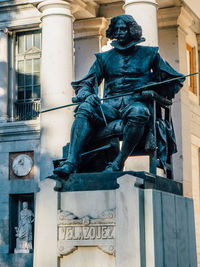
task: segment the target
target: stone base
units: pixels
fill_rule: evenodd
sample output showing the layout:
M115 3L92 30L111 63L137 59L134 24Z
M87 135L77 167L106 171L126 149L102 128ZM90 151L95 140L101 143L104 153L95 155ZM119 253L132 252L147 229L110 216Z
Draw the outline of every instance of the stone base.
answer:
M23 249L14 249L14 252L15 254L20 253L33 253L33 250Z
M143 179L127 173L117 178L116 173L106 174L83 174L71 175L68 181L62 184L57 180L47 179L40 183L40 192L37 193L36 200L34 256L34 267L53 267L57 266L64 267L68 266L85 267L159 267L166 266L175 267L179 266L184 267L197 267L193 205L193 200L178 195L153 189L145 189L150 185L155 187L161 184L163 188L173 188L173 181L168 181L166 187L164 182L152 183L145 173L140 175L144 175ZM107 187L101 188L100 180Z
M61 179L57 176L52 176L52 178L61 182L62 184L62 188L57 189L62 192L84 191L103 190L111 190L119 188L119 184L117 182L118 178L124 175L129 175L132 177L137 177L143 180L143 184L141 186L142 189L154 189L179 195L183 195L183 190L182 183L172 180L167 179L163 177L153 175L153 174L147 172L123 171L125 172L120 172L104 173L100 172L94 173L81 173L71 174L66 181Z

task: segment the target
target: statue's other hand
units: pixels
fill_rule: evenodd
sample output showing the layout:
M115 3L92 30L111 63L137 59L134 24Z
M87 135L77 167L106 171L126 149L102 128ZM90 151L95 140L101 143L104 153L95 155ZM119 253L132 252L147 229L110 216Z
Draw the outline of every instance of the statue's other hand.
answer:
M74 96L76 97L72 97L72 103L78 103L79 101L78 97Z
M93 94L92 94L86 98L85 102L86 102L94 106L96 106L100 104L100 99L97 95Z
M79 91L76 96L72 98L72 102L75 103L81 102L85 101L88 96L92 94L91 93L83 88L80 90Z

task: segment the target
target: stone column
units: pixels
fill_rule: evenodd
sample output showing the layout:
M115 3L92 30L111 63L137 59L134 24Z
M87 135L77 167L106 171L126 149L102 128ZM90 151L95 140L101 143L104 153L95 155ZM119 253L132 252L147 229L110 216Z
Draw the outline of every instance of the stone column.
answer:
M0 57L0 122L6 122L8 118L7 114L8 102L8 40L7 29L0 29L0 52L1 50Z
M46 0L48 1L43 1L38 5L38 9L42 12L42 50L41 73L41 108L42 110L64 105L71 102L73 91L70 84L73 79L73 48L72 25L72 19L69 1L53 0ZM43 179L52 173L53 168L52 161L54 159L62 158L62 148L69 141L71 125L73 118L73 108L66 108L41 114L41 163L40 167L41 175L41 179Z
M143 30L143 35L146 39L145 45L153 46L157 46L158 44L158 37L157 16L157 5L156 0L125 0L125 2L124 9L126 14L132 15L139 25L141 25Z

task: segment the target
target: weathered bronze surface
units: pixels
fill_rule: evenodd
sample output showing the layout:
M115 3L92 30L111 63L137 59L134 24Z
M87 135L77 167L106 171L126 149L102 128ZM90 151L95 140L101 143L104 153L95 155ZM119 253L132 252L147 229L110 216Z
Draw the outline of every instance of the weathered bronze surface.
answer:
M107 164L103 172L121 171L128 156L134 153L135 149L142 141L146 140L143 146L150 152L154 150L157 145L153 135L152 114L153 106L152 108L151 92L147 98L142 92L134 90L145 86L150 83L158 82L177 77L181 77L181 74L177 72L166 62L161 57L158 52L158 47L152 47L139 45L145 40L142 36L142 29L130 15L122 15L113 18L106 33L107 37L113 40L112 44L113 49L103 53L96 53L96 59L89 72L82 80L71 82L76 94L72 101L81 103L75 110L75 119L72 128L70 145L67 157L60 165L55 168L54 173L63 177L71 173L84 171L90 169L94 171L102 171L103 162ZM165 121L160 116L157 127L158 129L158 139L162 140L159 144L161 153L160 157L164 170L167 157L176 152L176 144L171 119ZM83 166L84 156L83 152L94 149L94 143L98 143L97 147L105 146L112 143L112 147L107 160L101 158L105 156L99 156L93 167L90 163L85 170ZM162 85L156 86L150 89L168 100L172 99L182 86L184 78ZM111 99L107 99L102 104L98 96L98 87L104 79L104 98L126 93L130 94ZM118 145L120 135L124 141L120 151ZM104 134L106 142L102 143ZM110 138L114 136L114 141ZM163 145L167 148L163 150Z

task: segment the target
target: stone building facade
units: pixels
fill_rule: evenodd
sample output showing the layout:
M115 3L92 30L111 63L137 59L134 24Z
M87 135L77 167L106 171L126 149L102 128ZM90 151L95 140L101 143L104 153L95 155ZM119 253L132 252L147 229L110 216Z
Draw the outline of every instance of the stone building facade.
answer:
M7 266L31 266L32 262L32 254L20 256L14 253L16 239L14 229L18 224L20 210L24 201L29 202L29 208L34 212L35 194L38 189L38 182L51 174L53 169L52 160L62 157L62 148L69 139L71 125L73 120L73 108L57 110L39 115L40 106L45 109L64 105L71 102L73 91L70 84L72 80L81 78L88 70L94 59L94 53L109 49L109 43L105 36L105 32L111 17L122 14L131 14L143 28L143 32L146 39L146 45L159 46L161 55L178 71L185 74L199 71L200 57L200 5L197 0L148 0L144 1L138 0L113 1L109 0L70 0L66 1L58 0L7 1L1 0L0 5L0 191L0 265ZM173 157L174 169L174 179L183 182L184 196L194 198L198 263L200 267L200 149L200 118L199 75L187 79L183 88L174 100L172 111L178 146L178 152ZM129 159L125 170L138 168L140 162ZM149 159L143 158L143 162Z

